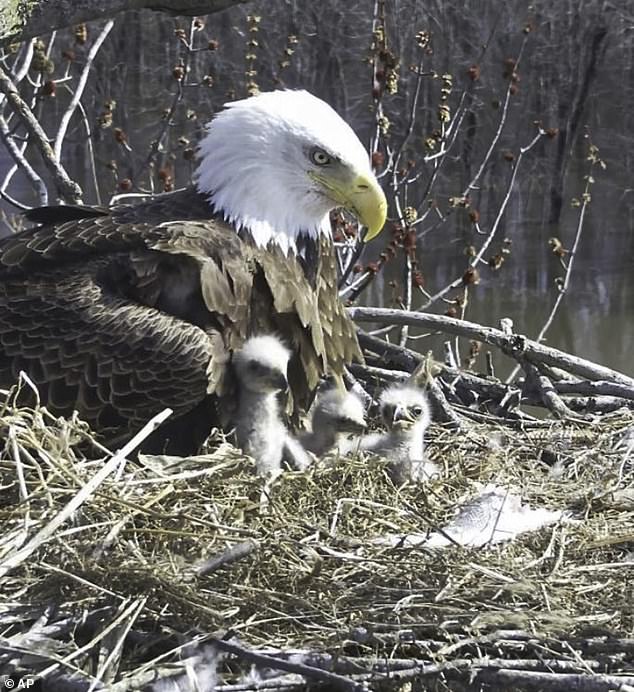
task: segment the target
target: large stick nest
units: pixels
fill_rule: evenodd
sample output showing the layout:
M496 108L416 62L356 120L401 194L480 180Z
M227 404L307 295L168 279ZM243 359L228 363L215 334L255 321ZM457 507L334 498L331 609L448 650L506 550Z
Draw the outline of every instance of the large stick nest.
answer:
M304 473L286 472L268 489L255 474L253 464L220 436L211 439L208 454L188 459L145 457L115 460L112 472L94 489L88 484L112 457L82 421L53 418L43 407L22 408L10 394L0 410L0 433L5 442L0 462L2 532L0 536L0 670L42 674L59 689L148 689L154 679L199 670L199 689L254 689L256 678L269 689L301 689L310 682L330 688L360 685L395 690L407 679L429 679L426 689L481 689L482 680L509 690L528 675L587 675L595 681L632 669L634 622L632 579L634 529L632 410L606 415L595 425L560 422L532 432L479 423L460 433L432 425L428 433L428 454L445 469L442 477L423 484L394 487L380 458L330 458ZM530 506L569 511L573 519L483 549L451 547L440 550L381 546L376 539L389 534L420 533L448 524L460 502L487 481L514 489ZM286 665L284 674L264 672L269 656ZM500 669L519 671L519 682L493 679ZM245 680L243 661L260 663L259 672ZM499 659L493 669L484 663L491 655Z

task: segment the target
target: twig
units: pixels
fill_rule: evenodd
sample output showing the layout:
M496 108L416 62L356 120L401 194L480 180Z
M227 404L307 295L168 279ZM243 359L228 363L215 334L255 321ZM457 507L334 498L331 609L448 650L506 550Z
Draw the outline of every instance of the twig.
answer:
M4 117L0 114L0 137L14 161L17 167L22 169L35 190L41 205L45 205L48 200L48 193L45 185L42 179L32 167L24 156L23 152L15 143L12 137L7 123ZM2 186L2 192L4 192L6 185L4 182ZM9 177L5 182L8 182Z
M395 365L404 370L411 372L419 365L423 358L419 353L405 347L390 343L366 333L359 329L357 333L360 345L365 349L377 354L380 359L389 359L389 363Z
M372 402L372 398L354 375L349 368L344 368L344 379L350 391L357 395L363 402L366 408L370 406Z
M516 334L507 335L500 330L470 322L449 317L418 312L409 312L395 309L360 307L347 308L352 319L358 322L371 322L385 324L408 324L445 333L455 334L496 346L506 354L517 359L524 357L536 365L541 362L564 369L579 376L597 380L609 380L634 389L634 379L622 373L581 358L571 355L557 349L543 345Z
M155 416L119 451L107 462L103 468L94 475L59 513L47 524L22 548L7 557L0 565L0 579L17 567L42 545L53 537L57 529L71 517L77 510L95 491L108 476L115 471L126 457L162 423L171 415L172 410L168 408Z
M506 118L511 95L512 95L512 83L510 80L507 88L505 99L497 129L492 139L488 150L478 170L463 192L462 197L468 195L469 191L475 189L477 184L487 165L500 138L506 122ZM525 34L517 57L515 61L515 67L519 66L529 35Z
M10 195L0 186L0 197L14 207L23 211L26 211L32 208L31 206L24 204L16 199ZM2 220L4 224L8 227L10 233L14 231L14 227L6 222L6 217L3 217Z
M393 158L393 171L392 186L395 191L399 189L398 175L398 171L403 153L414 131L418 109L418 105L423 77L422 73L423 61L419 60L417 67L415 71L416 75L416 83L410 109L408 122L405 133L400 143L397 151Z
M527 384L533 384L536 388L544 404L556 418L562 419L569 418L575 418L574 413L565 404L548 378L538 370L536 366L530 362L524 361L522 367L526 373L527 377Z
M539 334L536 338L536 341L541 342L552 323L559 307L568 289L579 243L581 238L586 211L590 201L589 192L591 176L588 176L585 189L582 197L583 201L581 207L575 238L566 268L563 284L559 290L559 293L551 311Z
M440 656L447 657L462 649L471 647L470 651L481 649L486 651L507 649L513 652L523 651L527 648L543 651L547 649L553 652L570 653L569 645L574 650L578 650L585 654L625 655L629 656L634 655L634 638L614 638L607 636L595 638L574 638L568 639L563 642L549 637L540 638L524 630L506 629L497 629L480 636L474 637L467 636L457 641L449 643L433 640L414 640L412 644L419 647L429 648ZM380 634L381 641L385 644L393 645L399 641L397 637L386 634Z
M253 681L249 682L231 684L223 685L219 685L214 688L215 692L253 692L256 688L258 691L265 690L272 692L305 692L306 688L306 682L304 677L293 674L289 674L281 676L260 680L255 683Z
M249 539L231 547L219 554L212 557L196 567L195 571L198 576L204 576L212 573L224 566L230 565L250 555L260 547L256 541Z
M399 677L413 673L426 677L442 674L449 674L462 671L472 671L476 673L483 670L497 670L502 669L523 672L533 671L554 673L578 672L581 666L575 661L556 659L511 659L482 657L473 659L450 659L442 663L429 665L426 661L411 661L412 668L409 672L403 666L399 672ZM594 670L600 669L603 665L597 661L584 661L584 665Z
M182 60L183 78L177 82L177 88L172 98L172 102L163 119L163 124L156 139L152 143L148 154L140 166L132 173L132 179L135 183L143 171L150 166L161 149L163 141L169 129L173 124L172 120L179 104L183 100L184 90L189 70L195 33L195 21L193 18L190 23L189 36L188 40L185 44L185 54Z
M409 379L411 373L403 370L382 368L373 366L357 364L352 364L349 369L358 377L366 381L371 379L375 379L380 382L403 382Z
M102 200L97 175L94 150L92 139L92 135L90 123L85 109L80 101L78 106L86 132L86 140L88 151L90 170L92 181L95 192L95 200L98 206L102 206Z
M458 361L454 352L452 344L450 340L444 341L445 362L449 367L457 369L458 367Z
M23 54L22 64L16 68L20 56L18 56L12 67L11 72L15 84L20 83L27 75L30 68L34 50L35 39L30 39L23 44L22 49ZM0 99L1 104L3 99Z
M427 391L433 407L436 418L442 422L450 423L452 428L461 429L468 427L468 423L457 414L455 412L449 404L440 386L433 377L428 379L427 386Z
M86 57L86 61L83 68L76 87L69 104L62 116L60 122L53 146L54 155L58 162L61 162L62 146L73 114L81 99L95 58L101 46L113 27L115 21L110 18L106 23L92 45Z
M590 167L590 173L587 177L584 192L582 196L583 201L582 203L573 246L568 263L565 267L565 272L563 284L559 288L558 294L550 313L535 340L541 343L552 324L560 306L568 290L578 246L581 238L586 211L590 201L590 196L589 191L592 184L592 178L591 174L595 161ZM506 380L508 384L513 381L517 375L519 368L517 365Z
M484 255L494 238L496 234L511 196L520 164L524 155L532 149L545 134L541 128L529 144L520 148L505 194L493 224L480 248L474 257L469 261L468 266L474 268L481 262ZM423 303L423 308L427 308L451 291L463 285L462 275L432 295ZM463 308L467 302L463 301Z
M100 666L90 686L88 692L93 692L97 687L101 688L104 677L108 672L108 668L115 663L122 650L126 638L134 623L141 613L145 606L148 597L145 596L133 602L128 608L126 612L129 616L116 640L115 644L106 658Z
M375 353L381 362L391 367L385 368L367 365L356 365L350 366L353 372L364 379L374 377L380 380L393 381L401 381L407 379L411 373L424 360L420 353L384 341L359 330L358 335L359 341L366 352L366 358L369 358L368 352ZM440 368L439 376L447 387L454 391L457 384L462 384L467 391L499 401L509 394L509 387L500 381L487 379L470 372L462 371L456 366L441 365L437 363ZM630 391L623 385L622 391Z
M46 134L30 108L21 97L17 89L4 69L0 65L0 90L5 96L36 145L42 156L44 164L51 174L56 184L60 196L67 201L75 203L81 201L82 191L79 185L71 179L65 169L56 158L53 150L50 145Z
M519 394L519 390L513 389L499 381L488 380L472 373L436 364L440 368L438 383L441 388L437 404L442 419L457 424L459 420L451 418L451 407L446 408L442 402L448 394L453 403L469 406L479 399L492 402L505 409L505 418L517 419L527 417L520 412L509 412L507 401L512 395ZM376 354L377 362L391 367L387 368L370 365L353 365L351 368L355 375L367 382L374 380L378 383L401 381L406 380L414 369L419 366L423 359L421 355L406 348L386 342L359 330L358 335L359 341L364 349L367 362L373 362L371 354ZM470 409L461 412L464 416L482 421L482 415ZM431 392L432 397L437 392ZM536 404L541 405L541 399Z
M365 689L363 685L358 684L340 675L326 671L315 667L288 661L269 655L261 654L225 640L213 639L212 642L220 649L257 665L302 675L306 678L320 681L329 685L330 689L354 692L361 692Z

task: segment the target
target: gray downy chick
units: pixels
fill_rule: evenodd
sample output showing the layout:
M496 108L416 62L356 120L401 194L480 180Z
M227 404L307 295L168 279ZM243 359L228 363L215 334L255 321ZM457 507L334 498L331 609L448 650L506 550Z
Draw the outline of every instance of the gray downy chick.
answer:
M407 384L393 385L383 391L379 399L381 417L388 432L371 434L360 439L359 450L371 452L389 460L388 471L393 481L398 484L408 481L423 481L440 472L437 465L425 458L424 434L431 420L430 409L426 395L421 389Z
M349 441L345 439L347 435L362 433L366 429L365 411L361 399L354 393L334 388L319 395L312 410L311 421L311 431L303 434L300 438L302 446L319 458L334 448L338 448L341 453L345 452L344 447L349 447Z
M238 444L244 452L255 459L258 475L269 478L275 478L281 471L281 463L286 441L290 434L282 420L279 399L279 394L288 389L287 368L291 353L277 337L269 335L250 337L240 350L233 353L233 365L238 385L238 407L236 423L236 436Z

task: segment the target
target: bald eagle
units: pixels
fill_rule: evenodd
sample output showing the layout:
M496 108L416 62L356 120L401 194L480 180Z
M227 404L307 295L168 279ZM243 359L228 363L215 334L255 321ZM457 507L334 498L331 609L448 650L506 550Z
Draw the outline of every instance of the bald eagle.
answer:
M287 372L294 406L306 409L322 375L340 376L345 365L361 356L354 328L337 296L336 265L328 212L340 206L349 210L367 227L366 241L380 232L386 217L386 199L371 169L367 153L349 125L326 103L304 91L274 91L228 104L209 124L200 145L193 186L139 203L109 209L66 206L31 210L30 219L39 224L0 241L0 386L8 387L23 369L38 386L41 398L58 415L75 411L113 442L125 438L168 405L175 413L145 447L183 455L195 451L210 431L231 409L234 392L228 360L250 335L276 332L293 351Z

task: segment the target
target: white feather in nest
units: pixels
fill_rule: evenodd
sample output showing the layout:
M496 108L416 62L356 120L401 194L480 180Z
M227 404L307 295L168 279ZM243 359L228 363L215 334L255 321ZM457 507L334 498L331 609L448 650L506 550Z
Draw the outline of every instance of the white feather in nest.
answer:
M212 646L206 646L185 661L185 671L168 677L163 677L152 683L146 688L148 692L189 692L193 690L200 692L213 692L216 688L218 681L217 669L220 657L216 648ZM186 648L184 654L188 653Z
M535 531L569 517L568 513L523 505L521 496L514 493L510 489L492 484L486 484L478 495L471 497L460 505L455 518L440 530L430 534L416 533L384 536L376 539L376 543L393 547L410 547L440 548L455 545L466 547L481 547L511 540L528 532Z

